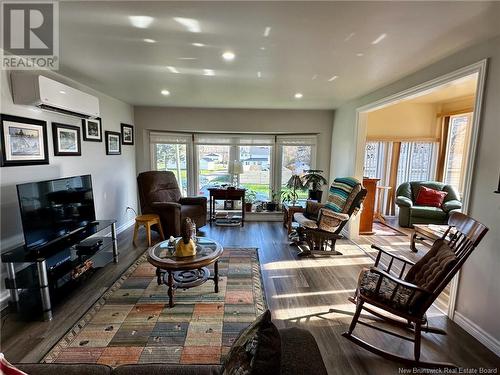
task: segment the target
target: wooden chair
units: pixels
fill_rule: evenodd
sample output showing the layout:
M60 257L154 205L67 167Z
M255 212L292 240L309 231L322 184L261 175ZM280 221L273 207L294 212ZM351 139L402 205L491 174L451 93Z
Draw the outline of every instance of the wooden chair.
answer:
M448 221L449 228L441 239L437 240L427 254L416 263L390 253L374 245L371 246L379 251L373 267L361 271L355 296L348 300L356 304L356 310L348 331L342 335L358 345L389 360L399 361L407 365L432 368L441 367L457 367L450 363L420 362L421 331L442 334L447 334L444 330L428 327L426 312L442 291L456 274L487 232L488 228L477 221L460 212L452 212ZM357 323L414 343L414 358L404 357L377 347L352 334ZM412 333L414 337L408 337L397 333L359 320L362 309L396 326ZM369 304L404 320L397 320L364 305ZM390 260L385 270L381 267L380 262L382 254L388 255ZM402 263L402 269L398 272L394 272L393 267L396 261ZM403 278L404 273L408 266L411 267Z

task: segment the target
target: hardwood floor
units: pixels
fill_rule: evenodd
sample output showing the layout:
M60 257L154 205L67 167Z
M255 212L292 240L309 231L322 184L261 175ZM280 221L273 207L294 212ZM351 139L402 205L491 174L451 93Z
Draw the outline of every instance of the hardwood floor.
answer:
M297 259L296 248L289 246L286 231L279 222L248 222L244 228L203 227L203 234L217 240L227 247L258 247L266 298L276 324L281 327L299 325L310 330L316 338L326 365L330 374L398 374L399 364L384 360L356 346L341 336L350 322L354 306L346 300L355 290L359 269L372 265L372 258L357 246L346 240L338 241L337 248L343 256ZM23 322L16 320L15 315L8 315L2 323L2 350L12 362L37 362L45 353L80 317L115 279L145 250L145 246L136 248L131 245L132 230L128 229L118 237L121 254L120 263L109 265L97 272L89 283L69 297L67 301L56 308L53 322ZM448 335L424 334L422 342L422 359L454 362L463 367L496 367L500 359L444 315L437 309L433 309L429 315L431 324L448 330ZM358 325L355 332L362 337L399 353L412 354L412 345ZM328 312L332 308L338 312ZM145 238L140 242L145 245Z

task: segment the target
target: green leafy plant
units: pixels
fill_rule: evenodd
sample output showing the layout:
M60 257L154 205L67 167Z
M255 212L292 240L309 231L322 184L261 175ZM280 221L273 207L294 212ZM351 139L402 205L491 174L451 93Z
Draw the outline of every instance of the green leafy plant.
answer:
M292 203L292 205L295 205L298 198L297 190L301 191L305 190L305 186L301 177L302 176L296 175L292 175L288 181L286 185L288 189L290 189L286 195L286 196ZM282 199L283 197L283 192L282 194Z
M303 185L313 191L317 191L321 190L322 186L326 185L329 182L322 176L323 170L308 170L304 171L306 172L304 176L303 177Z
M245 193L245 203L254 204L256 201L257 196L257 192L253 190L247 190Z

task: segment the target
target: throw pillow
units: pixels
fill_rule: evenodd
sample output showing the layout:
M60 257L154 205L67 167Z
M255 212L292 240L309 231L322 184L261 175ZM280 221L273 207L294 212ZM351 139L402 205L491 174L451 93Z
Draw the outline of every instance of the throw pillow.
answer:
M421 206L427 206L436 207L440 208L442 206L444 199L448 193L446 192L436 190L422 186L421 186L418 193L416 201L416 205Z
M5 375L27 375L26 373L18 369L7 361L5 358L3 353L0 353L0 374Z
M278 330L271 320L271 312L267 310L253 322L250 326L243 330L231 348L223 364L223 375L266 375L279 374L281 366L281 338Z

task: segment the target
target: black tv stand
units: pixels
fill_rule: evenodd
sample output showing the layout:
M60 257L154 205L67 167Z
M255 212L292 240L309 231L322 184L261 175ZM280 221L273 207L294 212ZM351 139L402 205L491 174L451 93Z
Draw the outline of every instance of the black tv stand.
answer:
M116 220L99 220L91 223L82 229L48 245L36 250L28 249L23 245L1 255L1 259L7 269L7 277L5 281L6 288L10 290L10 302L16 310L20 310L22 294L20 290L37 291L41 300L43 319L47 321L52 319L52 294L71 282L75 281L92 269L102 267L112 261L118 263L118 254L116 230ZM99 245L85 251L76 248L78 244L91 238L102 241ZM16 269L16 264L28 264L28 266ZM110 236L105 233L99 238L99 234L107 230Z

